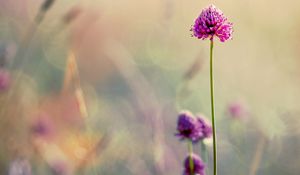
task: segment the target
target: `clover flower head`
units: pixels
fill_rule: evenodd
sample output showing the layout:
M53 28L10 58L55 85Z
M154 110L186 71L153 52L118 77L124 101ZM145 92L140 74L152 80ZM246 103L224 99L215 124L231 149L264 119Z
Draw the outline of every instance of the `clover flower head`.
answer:
M179 114L177 125L177 129L178 133L176 133L176 137L177 135L181 140L188 139L192 141L194 143L196 143L203 139L211 137L212 133L212 129L211 127L206 121L202 115L199 115L195 117L194 118L193 114L188 111L184 111Z
M180 113L178 117L177 128L178 133L175 135L177 136L181 139L191 139L189 140L194 141L198 140L198 133L199 135L197 128L197 122L193 114L188 111L184 111Z
M224 15L222 11L213 5L210 5L202 10L202 11L198 18L197 18L192 26L191 31L193 32L192 36L196 37L203 40L208 38L212 41L215 36L219 38L221 42L224 42L232 38L233 28L233 24L227 21L227 19Z
M201 158L197 155L196 154L192 154L187 156L184 162L184 170L183 175L205 175L205 165ZM190 158L192 158L193 166L193 173L190 166Z

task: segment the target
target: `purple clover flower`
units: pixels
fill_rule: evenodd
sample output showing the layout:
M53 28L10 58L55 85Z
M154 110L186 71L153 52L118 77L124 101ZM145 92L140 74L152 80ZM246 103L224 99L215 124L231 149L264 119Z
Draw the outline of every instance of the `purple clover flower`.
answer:
M208 38L213 41L214 36L216 36L221 40L219 41L224 42L227 40L232 38L233 28L232 26L233 24L227 21L227 19L224 15L222 11L213 5L211 5L205 8L204 8L198 18L195 20L194 25L192 25L191 31L193 32L192 36L196 37L203 40Z
M196 143L201 140L205 138L207 138L211 136L212 130L210 126L205 122L202 116L199 116L195 117L188 111L184 111L179 114L177 125L177 129L178 133L176 133L176 137L177 135L181 140L187 139L191 140L194 143Z
M178 133L175 135L177 136L181 139L189 139L194 142L198 140L199 136L199 133L197 129L197 122L194 116L188 111L184 111L180 113L178 117L177 128Z
M184 170L183 175L205 175L205 165L201 158L197 155L195 154L191 154L193 155L188 155L185 160L184 163ZM193 166L193 172L191 171L190 162L190 158L192 158Z

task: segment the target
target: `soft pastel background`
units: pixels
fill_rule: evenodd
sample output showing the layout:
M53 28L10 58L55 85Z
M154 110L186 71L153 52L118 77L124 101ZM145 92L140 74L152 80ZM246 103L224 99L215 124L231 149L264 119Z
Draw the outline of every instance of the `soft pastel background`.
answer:
M35 175L69 175L73 174L102 175L169 175L182 174L182 163L187 151L186 145L175 137L177 116L178 112L184 109L203 114L210 120L209 72L209 41L201 41L191 37L190 27L203 8L212 3L221 9L234 25L234 39L225 43L215 42L215 93L219 158L219 175L300 175L300 169L300 89L300 1L292 0L279 1L265 0L218 0L214 1L198 0L181 1L177 0L56 0L38 26L34 21L44 0L0 0L0 166L0 174L18 175L21 170L25 175L27 171ZM210 151L208 167L212 170L212 155ZM211 140L206 140L207 147L211 148ZM195 148L196 153L200 151L200 146Z

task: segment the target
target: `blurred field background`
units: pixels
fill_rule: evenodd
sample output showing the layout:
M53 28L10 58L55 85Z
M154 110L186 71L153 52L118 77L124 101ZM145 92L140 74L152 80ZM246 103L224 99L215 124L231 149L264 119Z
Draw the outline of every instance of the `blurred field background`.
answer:
M169 175L182 174L182 162L187 151L186 145L174 137L178 111L189 110L195 113L201 113L210 118L209 73L209 41L201 41L191 37L190 27L203 8L212 3L221 9L234 25L234 39L225 43L215 42L215 92L217 124L219 175L300 175L300 147L300 90L300 1L290 0L283 1L259 0L228 0L204 1L154 0L149 1L133 0L57 0L47 9L41 9L44 0L0 0L0 174L22 175L71 175L75 174L84 175ZM212 155L210 151L208 167L212 170ZM211 149L211 139L205 142ZM200 147L194 150L200 151Z

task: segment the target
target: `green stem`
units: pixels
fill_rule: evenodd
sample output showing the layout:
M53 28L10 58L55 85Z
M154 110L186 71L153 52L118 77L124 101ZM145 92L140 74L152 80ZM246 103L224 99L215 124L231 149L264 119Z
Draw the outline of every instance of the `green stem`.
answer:
M255 151L254 157L253 157L250 169L249 175L256 175L256 173L259 167L262 157L262 156L266 142L266 138L262 135L260 138L258 143L257 144Z
M210 42L210 83L211 101L211 112L212 120L213 138L213 158L214 166L213 171L214 169L214 175L217 175L217 154L216 131L215 121L214 110L214 89L213 72L213 39L211 39Z
M189 141L188 144L189 158L189 164L191 172L191 175L194 175L194 163L192 158L193 150L193 145L192 141Z

